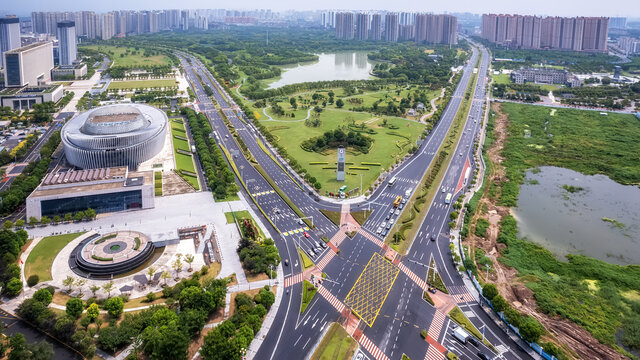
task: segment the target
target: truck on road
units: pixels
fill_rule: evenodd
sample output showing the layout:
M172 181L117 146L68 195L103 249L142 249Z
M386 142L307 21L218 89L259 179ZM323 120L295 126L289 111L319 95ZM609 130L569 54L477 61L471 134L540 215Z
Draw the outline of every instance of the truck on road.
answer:
M459 341L464 344L466 344L470 336L462 327L457 327L453 332L453 336Z

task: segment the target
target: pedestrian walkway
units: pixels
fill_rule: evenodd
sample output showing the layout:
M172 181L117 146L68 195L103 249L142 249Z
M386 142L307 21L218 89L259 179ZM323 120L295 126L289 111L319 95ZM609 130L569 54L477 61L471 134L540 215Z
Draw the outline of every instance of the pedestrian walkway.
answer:
M381 349L376 346L371 340L369 340L367 336L363 334L361 334L358 340L358 341L362 347L363 346L376 360L389 360L389 358L383 353Z
M336 254L333 250L330 250L325 252L325 256L316 264L316 268L320 271L324 271L323 270L330 261L334 258Z
M289 287L301 282L302 282L303 278L303 273L299 273L285 278L284 283L284 288Z
M332 294L323 286L322 285L318 285L318 293L322 296L340 313L345 309L345 305Z

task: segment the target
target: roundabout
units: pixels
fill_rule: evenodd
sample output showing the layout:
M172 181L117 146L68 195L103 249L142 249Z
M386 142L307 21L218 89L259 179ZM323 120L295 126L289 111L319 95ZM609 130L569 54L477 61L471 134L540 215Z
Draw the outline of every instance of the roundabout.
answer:
M106 234L95 234L81 241L72 251L69 258L69 266L76 274L88 278L108 278L120 274L132 271L146 263L152 256L156 247L147 236L142 233L134 231L119 231Z

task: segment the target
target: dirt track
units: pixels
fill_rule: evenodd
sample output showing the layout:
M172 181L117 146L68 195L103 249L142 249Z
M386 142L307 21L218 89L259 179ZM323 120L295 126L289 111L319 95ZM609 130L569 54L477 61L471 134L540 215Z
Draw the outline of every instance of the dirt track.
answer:
M491 108L496 113L494 131L495 140L487 151L487 155L493 166L487 182L484 187L485 191L478 205L478 210L470 222L468 242L471 248L481 248L493 262L492 272L489 273L489 281L497 286L501 295L518 310L535 318L551 333L545 336L543 341L552 341L561 347L571 357L581 359L628 359L610 347L600 343L583 328L568 320L549 316L538 311L536 301L532 291L519 282L517 270L508 267L497 260L500 256L499 250L506 245L497 243L499 228L498 224L502 218L510 212L510 208L496 205L499 194L494 198L488 198L489 184L494 183L500 190L502 182L509 181L505 177L505 170L502 164L503 160L502 151L507 135L508 117L501 112L501 107L499 103L492 103ZM479 217L483 217L490 221L490 225L485 238L475 236L475 225ZM484 278L486 274L480 271L479 275Z

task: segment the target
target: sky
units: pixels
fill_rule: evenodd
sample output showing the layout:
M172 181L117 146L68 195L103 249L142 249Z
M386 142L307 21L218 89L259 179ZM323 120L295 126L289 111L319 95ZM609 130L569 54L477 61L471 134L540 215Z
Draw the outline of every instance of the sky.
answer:
M212 8L243 9L270 8L275 11L292 10L341 9L407 11L421 11L438 13L447 12L494 13L511 13L531 15L578 16L611 16L640 17L640 0L472 0L330 0L310 1L288 0L236 0L232 2L204 0L94 0L90 1L66 0L1 0L0 13L15 14L19 16L27 16L33 11L69 11L90 10L103 13L110 10L171 9L178 8L183 9Z

